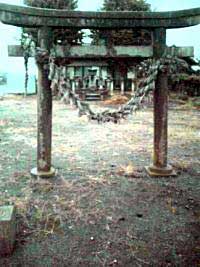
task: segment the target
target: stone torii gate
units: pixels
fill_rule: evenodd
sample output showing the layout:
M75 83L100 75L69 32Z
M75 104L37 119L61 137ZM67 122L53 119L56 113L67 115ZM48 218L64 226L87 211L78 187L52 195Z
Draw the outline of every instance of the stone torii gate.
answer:
M179 11L167 12L87 12L56 10L23 7L5 4L0 4L0 21L6 24L22 27L38 28L38 39L41 48L50 52L52 45L52 29L57 28L96 29L123 29L140 28L148 29L152 31L153 44L152 49L152 56L157 59L161 58L166 52L166 30L174 28L188 27L200 24L200 8ZM48 72L42 64L38 64L38 136L37 159L37 166L31 173L37 176L48 177L54 175L55 171L51 164L52 122L52 96L50 86L50 82L48 79ZM153 165L147 168L148 173L153 176L170 176L174 174L172 167L167 164L167 154L168 144L167 140L168 118L168 79L166 74L159 71L156 82L156 88L154 92L154 150Z

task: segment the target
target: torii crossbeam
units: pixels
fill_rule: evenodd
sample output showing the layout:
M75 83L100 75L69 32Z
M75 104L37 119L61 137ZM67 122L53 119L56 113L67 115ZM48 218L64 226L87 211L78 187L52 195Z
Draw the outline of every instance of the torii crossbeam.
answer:
M116 29L141 28L150 29L153 33L153 58L161 58L166 52L166 29L188 27L200 24L200 8L179 11L167 12L86 12L46 9L17 6L0 3L0 21L6 24L22 27L38 28L38 39L41 48L50 51L52 44L51 35L52 29L61 27L65 28L88 29L105 29L109 30ZM38 64L38 142L37 167L31 172L35 175L42 177L51 177L55 172L51 165L52 110L52 98L50 86L50 82L48 79L48 72L42 64ZM159 71L156 83L156 88L154 92L154 152L153 165L147 168L148 173L153 176L170 176L174 174L173 168L167 164L167 151L168 107L168 76Z

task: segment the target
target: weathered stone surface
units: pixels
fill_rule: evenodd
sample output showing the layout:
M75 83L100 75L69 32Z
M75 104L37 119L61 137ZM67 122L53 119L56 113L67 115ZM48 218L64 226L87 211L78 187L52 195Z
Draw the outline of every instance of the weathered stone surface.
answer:
M153 162L153 166L147 167L147 172L152 176L170 176L174 174L173 170L168 164L168 73L167 69L158 72L157 78L155 82L154 99L154 145ZM166 51L166 28L159 28L154 30L153 37L154 58L162 58Z
M170 28L177 28L193 26L199 24L200 24L200 8L189 9L187 10L164 12L88 12L72 11L60 10L33 8L0 3L0 22L17 26L34 27L39 27L43 26L56 27L81 28L129 28L155 28L159 27Z
M57 46L55 51L55 55L59 57L64 57L78 59L82 58L85 59L90 58L88 59L101 58L114 58L112 57L131 58L140 57L145 58L153 56L153 46L127 46L129 47L116 46L109 50L104 46L74 46L70 47L64 46ZM179 57L194 57L194 47L167 47L167 54L175 55ZM8 45L8 55L12 57L23 57L23 48L19 45Z
M37 126L38 124L37 145L37 172L43 176L47 174L46 176L50 176L54 175L54 171L51 171L51 157L52 135L52 98L51 83L48 78L49 71L48 66L43 63L37 63L38 69L38 99L37 97L38 103L38 120ZM38 35L39 42L42 49L46 50L50 50L51 42L51 29L44 27L39 30Z
M153 31L153 54L155 58L161 58L165 53L167 47L166 44L166 29L164 28L158 28Z
M12 253L15 240L16 230L15 211L15 207L13 206L1 206L0 209L0 256L4 256L8 255Z
M62 46L57 46L55 51L55 55L58 57L83 58L97 58L102 57L100 58L105 58L122 57L120 58L129 57L150 57L153 55L153 51L151 46L125 46L127 47L119 46L115 46L111 48L109 48L105 46L73 46L69 48L70 47Z
M109 49L105 46L70 46L72 47L64 46L59 46L59 45L55 48L54 49L54 53L56 57L78 58L108 58L119 57L123 58L132 57L141 57L145 58L152 57L153 55L153 50L152 46L125 46L127 47L119 46L115 46L111 49ZM8 55L14 57L19 57L23 56L23 50L21 46L19 45L9 45L8 48ZM34 50L33 52L32 56L33 54L34 56Z

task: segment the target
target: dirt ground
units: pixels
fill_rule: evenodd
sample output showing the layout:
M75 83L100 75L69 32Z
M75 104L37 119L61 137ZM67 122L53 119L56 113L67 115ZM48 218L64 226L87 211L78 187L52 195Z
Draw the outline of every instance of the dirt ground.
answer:
M0 100L0 205L7 204L15 204L17 208L17 217L18 231L15 251L11 257L0 259L0 267L29 267L108 266L134 267L141 266L170 266L191 267L200 266L200 129L200 110L192 108L187 104L181 105L174 102L170 104L169 119L169 162L177 172L178 176L167 178L150 178L143 169L152 162L153 128L153 113L151 107L146 108L119 124L98 124L94 122L88 122L86 118L77 116L77 111L72 107L66 106L58 101L54 101L53 136L53 153L52 161L57 170L57 176L53 179L45 180L32 178L29 173L30 169L36 166L36 97L8 97ZM103 107L103 103L99 103L93 108Z

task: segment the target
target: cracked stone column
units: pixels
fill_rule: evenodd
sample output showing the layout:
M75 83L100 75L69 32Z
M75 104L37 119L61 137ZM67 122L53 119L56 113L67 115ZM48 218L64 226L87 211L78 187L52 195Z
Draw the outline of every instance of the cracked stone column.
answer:
M52 135L52 92L50 87L51 83L48 78L49 70L48 61L47 57L46 61L39 58L37 62L38 70L38 85L37 104L38 108L37 109L38 115L37 126L38 130L37 139L37 167L32 170L31 173L32 175L45 178L53 176L55 173L54 169L51 165L51 157ZM52 33L51 28L43 27L38 30L38 40L41 48L49 54L51 46Z
M171 166L169 166L167 162L168 146L168 70L159 71L156 82L155 86L154 95L154 148L153 161L153 165L147 168L147 172L152 176L171 176L175 174ZM164 55L166 46L166 29L162 28L158 28L154 30L154 38L153 42L154 50L154 58L160 58Z

